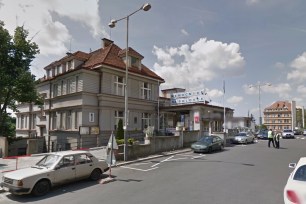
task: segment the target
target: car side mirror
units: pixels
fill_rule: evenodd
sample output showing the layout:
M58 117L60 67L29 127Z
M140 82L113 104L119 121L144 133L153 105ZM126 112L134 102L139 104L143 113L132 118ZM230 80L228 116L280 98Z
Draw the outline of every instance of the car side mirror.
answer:
M289 166L289 168L295 168L296 167L296 163L290 163Z
M54 169L55 170L57 170L61 168L61 166L60 165L56 165Z

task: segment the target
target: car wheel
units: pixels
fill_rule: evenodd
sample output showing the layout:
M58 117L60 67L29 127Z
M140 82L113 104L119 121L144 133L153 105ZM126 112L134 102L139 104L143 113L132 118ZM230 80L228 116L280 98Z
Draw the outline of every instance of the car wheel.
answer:
M40 180L42 181L38 181L35 185L32 191L32 194L35 196L42 196L46 194L50 191L51 188L50 183L48 180Z
M102 174L101 170L99 169L94 169L91 174L90 177L91 180L96 181L100 179Z
M225 145L221 144L220 149L220 151L223 151L224 150L224 146Z

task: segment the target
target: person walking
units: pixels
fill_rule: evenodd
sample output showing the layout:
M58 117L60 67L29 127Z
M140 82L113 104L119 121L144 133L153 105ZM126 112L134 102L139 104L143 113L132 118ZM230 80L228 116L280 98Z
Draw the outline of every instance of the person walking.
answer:
M271 128L268 132L268 147L270 148L271 141L273 145L274 148L275 146L273 138L273 132Z
M276 133L274 136L275 148L279 149L280 145L280 132L279 131L277 132Z

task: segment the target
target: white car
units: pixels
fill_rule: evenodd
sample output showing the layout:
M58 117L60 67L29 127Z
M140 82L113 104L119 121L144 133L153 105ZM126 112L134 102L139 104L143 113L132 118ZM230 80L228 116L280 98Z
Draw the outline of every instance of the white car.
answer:
M295 163L290 163L289 166L290 168L294 168L287 181L287 183L284 189L284 203L287 204L306 204L306 157L302 157L297 164Z
M282 138L295 138L294 133L291 129L284 129L282 132Z
M234 136L233 143L237 143L240 144L238 143L242 144L253 143L255 139L255 136L250 132L240 132Z
M81 179L88 178L92 180L96 180L100 179L102 173L108 170L108 164L103 160L99 160L90 153L86 151L62 151L64 152L59 152L47 154L37 163L34 166L17 170L4 174L1 185L4 190L18 195L31 193L36 196L41 196L46 194L50 191L51 187L57 185Z

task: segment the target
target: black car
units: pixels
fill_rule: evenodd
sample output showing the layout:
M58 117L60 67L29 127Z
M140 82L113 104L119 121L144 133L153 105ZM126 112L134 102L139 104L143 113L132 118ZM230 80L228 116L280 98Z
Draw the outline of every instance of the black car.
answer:
M212 135L210 136L206 136L202 137L196 142L191 145L191 149L195 152L206 152L211 153L212 151L219 150L223 150L224 148L224 140L219 137L219 136Z

